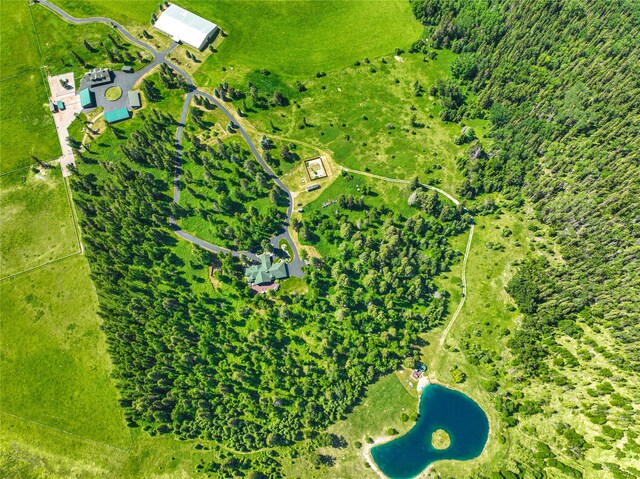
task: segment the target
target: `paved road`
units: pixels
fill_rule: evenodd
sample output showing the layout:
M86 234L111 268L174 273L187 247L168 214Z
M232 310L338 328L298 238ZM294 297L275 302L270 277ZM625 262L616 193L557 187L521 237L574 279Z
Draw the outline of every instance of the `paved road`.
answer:
M289 233L288 228L293 210L293 196L284 184L273 172L267 164L245 130L222 102L207 93L198 90L192 78L183 70L167 59L168 55L177 44L173 43L167 50L160 52L141 40L132 35L117 22L105 17L97 17L77 18L70 15L60 8L46 0L40 0L39 3L53 11L69 22L77 24L102 23L112 26L131 42L149 51L153 56L153 61L142 70L131 76L127 82L133 84L142 76L159 64L165 63L185 79L192 89L187 95L183 106L175 141L176 153L173 202L178 203L180 196L181 170L181 141L191 99L196 95L206 97L222 111L236 127L243 137L257 161L278 186L287 194L289 201L285 222L281 231L271 239L271 244L277 247L281 239L286 239L291 246L294 254L294 259L288 266L290 276L303 277L303 267L307 264L301 260L298 250ZM170 222L173 229L178 236L211 251L220 252L229 252L236 256L246 256L251 259L258 260L255 254L248 252L238 252L214 245L187 233L180 229L175 218L171 217Z
M154 56L158 52L154 48L132 35L117 22L105 17L95 17L77 18L70 15L59 7L46 0L39 0L34 3L39 3L53 11L66 20L75 24L81 24L102 23L113 27L131 42L151 52Z

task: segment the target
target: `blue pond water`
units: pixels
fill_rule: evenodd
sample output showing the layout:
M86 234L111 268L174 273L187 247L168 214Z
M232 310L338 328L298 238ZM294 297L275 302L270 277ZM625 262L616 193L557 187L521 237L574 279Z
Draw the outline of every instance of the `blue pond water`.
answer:
M402 436L389 442L372 448L371 453L374 460L385 475L392 479L407 479L414 478L433 462L446 459L461 460L473 459L481 454L487 441L489 429L487 416L477 403L464 394L432 383L423 390L420 402L420 417L412 429ZM449 448L442 450L435 449L431 444L432 432L442 428L449 434L451 442Z

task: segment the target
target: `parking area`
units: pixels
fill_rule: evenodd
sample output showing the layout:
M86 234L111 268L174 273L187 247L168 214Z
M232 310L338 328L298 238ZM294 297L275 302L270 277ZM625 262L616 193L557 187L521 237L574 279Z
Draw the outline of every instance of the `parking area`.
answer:
M72 149L67 142L68 132L68 128L75 118L82 110L80 99L76 94L75 83L72 72L48 77L48 81L51 93L50 101L56 105L53 116L62 152L62 155L59 160L64 177L72 175L68 168L70 164L75 165L75 160Z

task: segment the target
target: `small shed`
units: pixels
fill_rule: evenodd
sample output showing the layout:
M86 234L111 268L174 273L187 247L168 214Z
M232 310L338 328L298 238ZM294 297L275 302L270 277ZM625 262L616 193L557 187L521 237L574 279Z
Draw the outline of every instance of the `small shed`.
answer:
M110 123L114 123L128 119L129 119L131 115L129 110L125 107L123 107L118 109L107 112L104 113L104 117L106 121Z
M51 102L50 100L49 105L50 112L55 113L57 111L57 107L55 103L52 100Z
M318 184L312 184L306 187L307 192L310 192L316 190L320 188L320 185Z
M63 101L62 100L58 100L56 104L59 111L65 110L65 105Z
M123 65L122 71L125 73L133 73L134 71L133 67L129 65L125 65L124 67Z
M141 102L139 93L135 91L129 91L128 93L128 97L129 103L131 107L137 109L141 107Z
M90 108L95 106L95 96L93 92L87 88L79 91L80 101L82 108Z

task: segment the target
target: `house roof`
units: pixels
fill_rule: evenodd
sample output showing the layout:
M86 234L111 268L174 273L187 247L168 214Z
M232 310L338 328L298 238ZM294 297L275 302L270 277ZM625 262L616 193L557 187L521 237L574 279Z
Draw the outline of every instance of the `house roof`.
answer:
M260 284L269 283L273 281L273 276L267 272L261 271L259 271L256 275L254 283L260 285Z
M259 255L260 260L260 264L252 264L245 269L245 276L250 284L261 285L259 284L271 283L278 279L288 278L288 269L286 263L279 261L273 264L272 256L266 253L261 254L263 255Z
M262 268L268 269L272 266L272 261L271 256L266 253L263 253L263 254L259 256L261 260L261 264Z
M107 112L104 113L104 117L107 122L112 123L116 122L130 118L130 113L126 106L118 109Z
M288 277L288 271L286 263L282 262L280 262L273 264L269 269L269 273L271 273L276 279L280 279Z
M175 40L184 42L198 49L202 47L210 34L217 29L217 25L176 5L172 4L166 9L161 14L154 25L158 29L172 37Z

